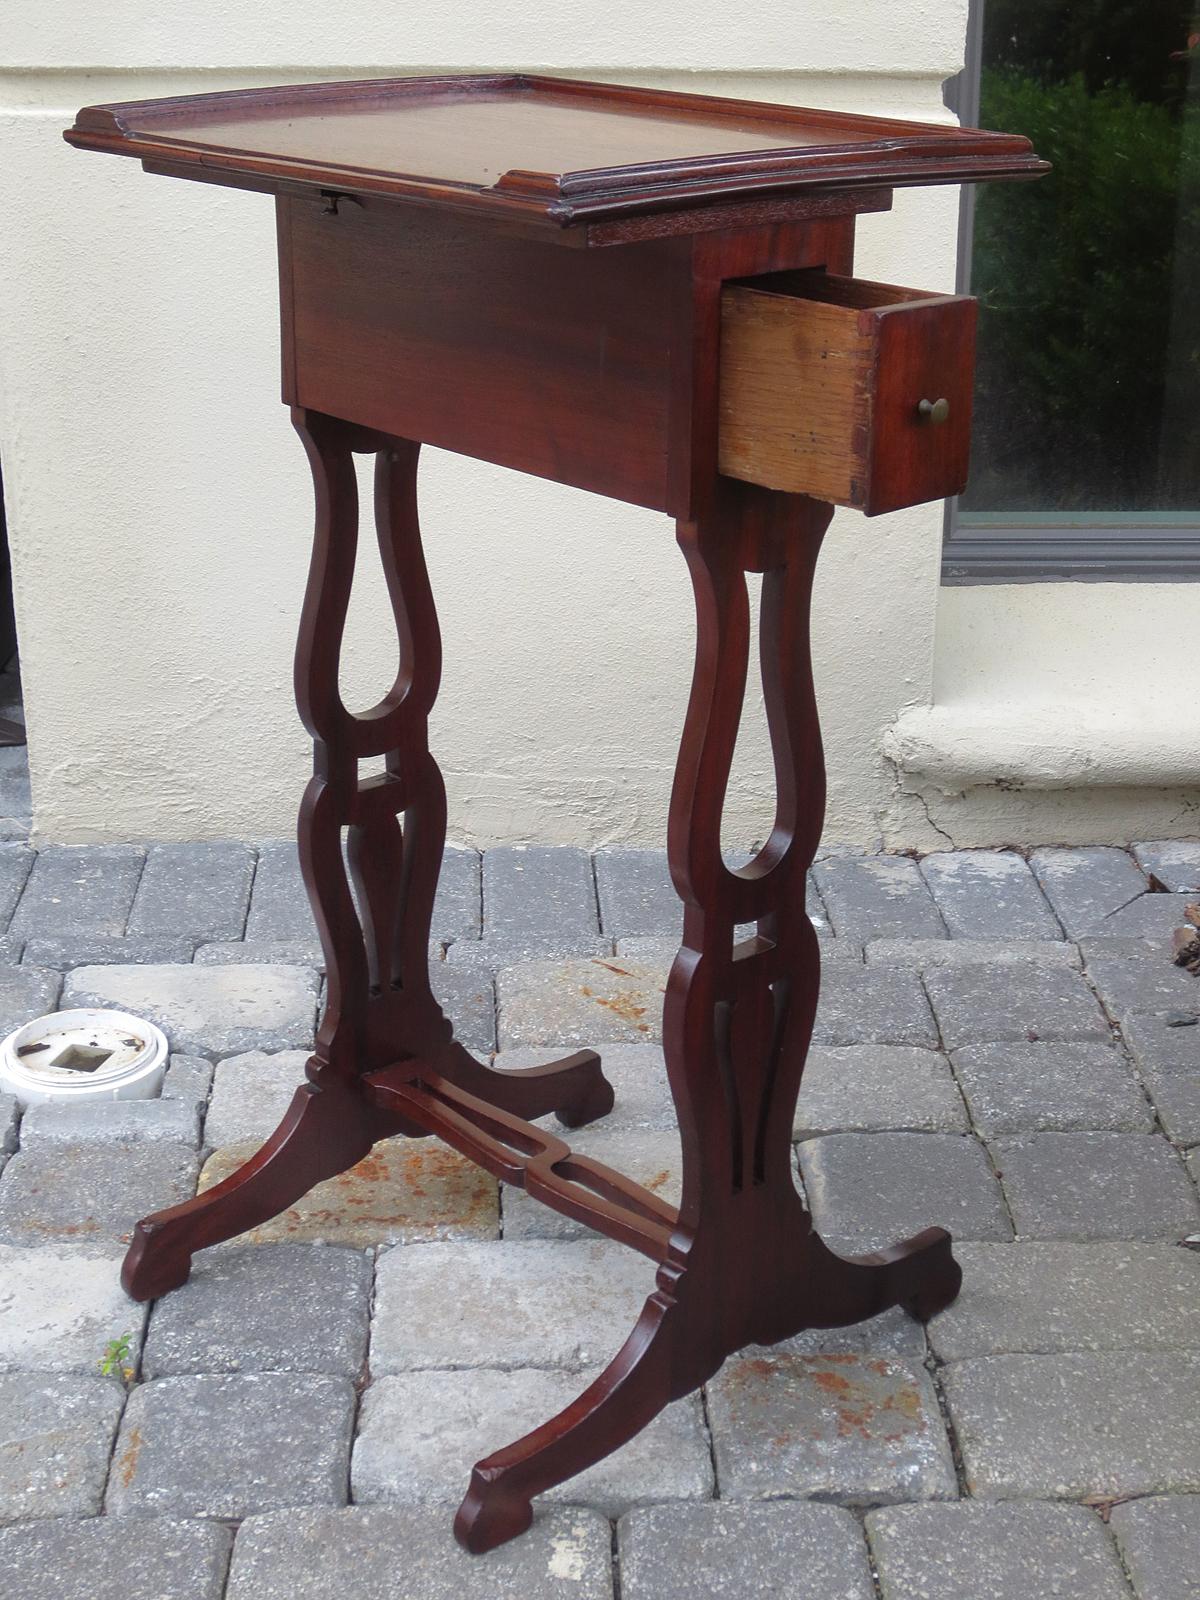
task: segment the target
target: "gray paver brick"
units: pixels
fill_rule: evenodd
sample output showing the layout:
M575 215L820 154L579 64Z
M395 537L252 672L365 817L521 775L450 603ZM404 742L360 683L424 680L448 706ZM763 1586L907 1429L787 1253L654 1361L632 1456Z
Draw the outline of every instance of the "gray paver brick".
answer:
M156 1303L143 1350L142 1370L147 1379L182 1373L278 1372L320 1372L357 1379L366 1352L372 1273L371 1260L360 1250L312 1245L280 1245L200 1254L187 1283Z
M434 995L453 1024L456 1039L468 1049L489 1053L496 1048L496 1002L494 985L488 972L464 967L454 967L448 961L431 963L430 971L431 985Z
M143 867L144 851L129 845L54 846L39 851L12 921L12 932L32 936L97 934L122 936Z
M119 1283L120 1253L87 1255L53 1246L24 1248L0 1244L0 1371L78 1372L94 1376L108 1341L130 1334L134 1353L139 1346L148 1308L128 1300Z
M682 1161L677 1131L610 1128L602 1121L571 1132L570 1144L574 1154L591 1157L621 1172L668 1204L678 1205L682 1186ZM522 1189L505 1186L503 1197L503 1226L505 1239L592 1239L596 1235L582 1223L551 1210Z
M106 1101L96 1100L73 1104L61 1102L32 1107L26 1112L22 1123L21 1140L23 1147L52 1143L73 1145L102 1140L127 1146L150 1141L198 1146L200 1137L200 1107L194 1100L161 1099Z
M598 1047L604 1074L614 1088L616 1099L615 1107L602 1121L607 1129L626 1128L671 1129L677 1124L661 1046L608 1043ZM548 1065L563 1055L562 1049L547 1047L506 1050L496 1057L494 1065L500 1069Z
M956 1239L1010 1239L1013 1233L1001 1190L982 1145L970 1136L903 1133L837 1134L806 1141L798 1147L802 1176L817 1230L834 1251L851 1254L886 1247L932 1226L946 1227Z
M0 1376L0 1524L52 1517L91 1516L100 1510L111 1445L124 1400L124 1391L116 1380L94 1376L14 1373Z
M1200 839L1139 842L1131 848L1142 870L1154 876L1168 892L1200 891Z
M214 967L149 965L80 967L68 977L64 993L64 1006L103 1006L128 1010L157 1024L166 1035L173 1051L220 1057L251 1050L275 1051L310 1046L314 1032L317 1000L315 975L303 969L276 966Z
M783 1596L799 1600L872 1600L873 1590L862 1533L852 1514L838 1507L807 1504L720 1504L641 1507L623 1518L618 1529L623 1600L693 1600L700 1594L716 1600L748 1600L752 1597Z
M525 1369L512 1372L475 1369L461 1372L428 1371L381 1378L365 1392L352 1465L353 1496L359 1503L452 1504L463 1495L473 1463L527 1433L533 1423L550 1418L580 1395L596 1373L570 1374L558 1371ZM698 1395L672 1403L632 1440L609 1457L545 1494L544 1501L591 1506L615 1517L634 1505L652 1501L711 1498L714 1485Z
M175 1376L140 1385L130 1396L114 1452L105 1509L116 1514L191 1516L230 1519L295 1505L344 1505L354 1408L353 1386L345 1378L285 1373L245 1373L232 1375Z
M1083 937L1078 941L1077 948L1085 966L1098 958L1110 958L1126 961L1152 961L1156 963L1170 957L1169 942L1162 938L1118 937L1097 936Z
M210 841L150 845L126 930L133 935L188 934L197 941L240 938L244 931L255 867L255 852L237 841Z
M911 971L886 971L843 963L824 968L813 1036L814 1044L842 1045L887 1043L937 1047L938 1033L920 979Z
M1190 1012L1175 1013L1178 1023L1173 1023L1168 1015L1131 1013L1123 1019L1121 1026L1122 1033L1137 1065L1144 1072L1196 1072L1200 1067L1200 1010L1194 1022L1184 1023Z
M1185 924L1185 913L1196 901L1196 894L1164 894L1148 892L1113 913L1094 930L1097 941L1134 938L1156 942L1165 954L1169 955L1173 930Z
M905 856L836 856L818 860L812 870L835 935L860 941L887 938L945 938L946 929L916 862Z
M640 962L660 968L665 978L680 950L679 937L666 935L646 935L620 938L614 941L616 955L627 960Z
M0 748L0 799L10 821L29 818L29 795L28 751L25 743ZM17 722L23 729L25 722L19 675L7 672L0 680L0 714Z
M9 1600L220 1600L232 1538L230 1531L216 1524L150 1519L133 1523L103 1518L90 1518L80 1521L58 1519L0 1530L0 1569L8 1574L5 1591Z
M842 1327L805 1329L798 1334L769 1346L748 1345L744 1353L749 1356L759 1352L771 1355L856 1355L910 1357L923 1360L927 1352L924 1326L898 1307L891 1307L886 1311L859 1323Z
M568 954L578 949L590 950L600 931L591 860L586 850L535 846L497 846L485 852L483 859L483 942L493 951L498 965L509 965L541 956Z
M211 1088L214 1066L207 1058L174 1054L169 1057L161 1092L162 1098L190 1100L198 1104L205 1104Z
M814 1497L852 1505L953 1497L956 1491L953 1463L933 1384L920 1362L849 1355L799 1356L772 1354L732 1358L708 1387L708 1407L718 1479L722 1500Z
M204 1132L205 1142L212 1149L244 1140L265 1140L277 1127L298 1089L306 1083L305 1068L308 1057L307 1051L285 1051L270 1055L255 1051L235 1055L220 1062L215 1066Z
M0 843L0 928L7 928L34 863L34 852L23 843L15 842Z
M627 937L616 941L617 957L659 965L664 974L668 973L679 951L679 939L661 936ZM843 961L861 964L863 960L863 946L851 939L833 937L826 929L817 928L819 943L819 955L822 968L831 962ZM750 937L754 925L750 925L750 934L740 930L737 936L741 938Z
M481 863L478 851L467 848L447 846L444 852L431 922L431 937L440 942L480 939L481 934Z
M251 942L221 941L200 945L194 955L195 964L203 966L235 964L296 966L323 972L325 964L319 941L315 937L305 940L258 940Z
M1103 1239L1149 1240L1178 1237L1196 1227L1200 1210L1179 1157L1158 1134L1089 1133L1041 1133L996 1138L990 1145L1020 1238Z
M62 970L85 965L187 963L193 959L194 942L191 938L158 936L129 938L84 934L29 939L23 947L22 964Z
M1147 1498L1113 1507L1110 1522L1138 1600L1195 1600L1198 1593L1197 1574L1200 1545L1200 1495Z
M1109 1131L1150 1132L1154 1126L1151 1108L1123 1054L1104 1042L1039 1042L1018 1041L974 1045L955 1051L951 1059L977 1130L986 1137L1008 1133L1047 1131Z
M1047 1242L1011 1245L965 1245L961 1252L967 1271L966 1283L958 1304L936 1320L930 1329L935 1349L941 1358L953 1362L947 1371L951 1378L963 1368L972 1368L987 1364L974 1358L983 1356L991 1360L995 1351L1037 1351L1039 1360L1057 1360L1060 1352L1075 1353L1082 1351L1120 1352L1127 1371L1139 1372L1138 1363L1144 1361L1139 1351L1151 1350L1160 1353L1179 1349L1186 1343L1195 1344L1190 1328L1200 1323L1188 1301L1188 1271L1194 1276L1200 1264L1195 1254L1167 1244L1155 1244L1133 1248L1126 1244L1076 1244ZM85 1256L80 1245L71 1243L69 1237L51 1247L14 1249L0 1244L0 1369L6 1364L5 1349L15 1346L17 1353L13 1361L14 1367L24 1367L32 1349L45 1348L48 1363L60 1359L54 1352L62 1350L62 1371L81 1371L94 1378L94 1358L85 1348L94 1338L88 1327L95 1328L94 1339L98 1349L116 1333L127 1331L144 1316L144 1309L125 1302L116 1289L117 1256L105 1262ZM1177 1119L1193 1114L1196 1079L1194 1075L1200 1060L1200 1029L1165 1028L1164 1018L1145 1015L1135 1010L1127 1013L1124 1025L1127 1036L1141 1058L1141 1070L1151 1092L1161 1097L1167 1109L1162 1113L1169 1129L1180 1142L1187 1142L1186 1130L1195 1124ZM661 1066L661 1051L651 1044L619 1046L627 1057L625 1095L618 1071L618 1109L612 1121L602 1125L596 1131L597 1138L603 1136L616 1146L620 1143L611 1138L618 1131L617 1120L622 1114L622 1099L627 1096L631 1102L624 1127L631 1131L666 1130L671 1124L671 1107ZM896 1325L875 1333L859 1330L815 1330L763 1354L765 1359L814 1353L820 1349L826 1354L882 1356L905 1354L919 1360L924 1335L919 1326L896 1312L890 1314ZM47 1305L44 1322L38 1321L31 1331L27 1326L32 1314L40 1318L42 1304L49 1294L50 1280L44 1275L29 1279L31 1287L19 1297L23 1301L22 1316L14 1334L5 1320L6 1306L5 1289L19 1281L13 1276L17 1269L29 1266L32 1259L57 1253L60 1264L53 1270L79 1294L74 1297L99 1306L104 1297L101 1274L111 1272L110 1288L114 1293L111 1328L97 1309L90 1324L74 1300L69 1304L64 1301L56 1310L52 1297ZM972 961L977 961L988 940L947 940L940 938L922 944L917 941L876 941L867 957L877 963L875 976L885 975L880 969L895 964L923 970L942 966L941 955L945 951L952 955L965 948L970 948ZM582 1254L609 1250L632 1270L640 1268L652 1274L652 1270L638 1258L603 1244L510 1244L485 1244L423 1245L391 1251L391 1256L417 1258L425 1251L440 1250L447 1256L445 1283L457 1265L465 1269L466 1261L457 1259L469 1252L521 1250L532 1252L570 1251ZM386 1528L388 1518L427 1523L430 1530L438 1528L446 1550L451 1558L458 1557L449 1542L449 1506L439 1506L435 1511L382 1508L348 1511L314 1511L303 1514L328 1525L331 1539L337 1537L335 1529L363 1517L377 1518L376 1527ZM587 1336L587 1325L581 1312L579 1323L572 1325L566 1316L559 1318L557 1306L554 1324L548 1331L555 1341L561 1339L561 1345L543 1337L532 1355L514 1357L518 1360L545 1360L547 1348L552 1348L555 1361L560 1357L573 1366L603 1352ZM810 1511L828 1512L830 1508L793 1505L787 1507L757 1506L726 1502L711 1506L663 1506L646 1515L663 1518L666 1527L673 1516L681 1519L693 1509L700 1518L779 1512L778 1523L780 1528ZM292 1513L254 1519L263 1524L275 1524L279 1530L275 1550L280 1553L270 1559L275 1569L268 1577L280 1586L277 1592L302 1600L310 1591L300 1586L309 1580L312 1562L295 1561L290 1568L282 1563L282 1551L287 1548L286 1527ZM1128 1417L1123 1412L1115 1428L1109 1426L1109 1419L1102 1419L1101 1432L1108 1441L1112 1436L1139 1471L1149 1450L1140 1437L1135 1439L1131 1410ZM1109 1392L1118 1383L1115 1367L1110 1375L1091 1376L1087 1384L1080 1380L1070 1392L1077 1398L1067 1401L1058 1400L1060 1423L1064 1414L1073 1423L1080 1408L1086 1408L1089 1383L1105 1394L1107 1405ZM465 1563L460 1572L442 1565L440 1556L435 1563L431 1555L428 1572L438 1574L437 1580L452 1585L456 1596L472 1594L466 1575L493 1569L486 1563L471 1562L469 1558L461 1558ZM527 1429L531 1416L515 1404L511 1408L511 1425L506 1432L502 1418L493 1436L481 1440L476 1456ZM1176 916L1176 906L1166 895L1145 895L1128 910L1132 916L1135 912L1150 927L1150 912L1160 919ZM445 1294L436 1307L445 1325L445 1342L455 1365L459 1365L455 1342L464 1335L464 1329L455 1324L453 1314L455 1307L444 1304L453 1298ZM452 1474L447 1470L442 1496L451 1503L459 1498L474 1455L467 1449ZM239 1295L236 1305L230 1300L224 1301L230 1326L224 1348L231 1364L239 1358L240 1339L238 1325L243 1297ZM1142 947L1145 953L1138 958L1144 965L1143 977L1135 978L1132 973L1125 973L1131 989L1131 1002L1145 1007L1147 995L1154 995L1154 985L1146 983L1145 970L1149 965L1148 956L1154 947L1145 940ZM238 1247L231 1246L208 1257L202 1256L197 1265L197 1275L206 1260L229 1267L240 1253L261 1257L275 1252L261 1249L241 1252ZM569 1531L551 1547L560 1561L578 1571L576 1541ZM888 1243L900 1233L911 1231L896 1214L895 1204L890 1202L885 1213L887 1225L874 1242ZM1047 939L1035 950L1039 963L1049 960L1066 964L1073 951ZM1056 1047L1061 1052L1078 1052L1081 1063L1085 1052L1098 1063L1103 1055L1106 1068L1120 1059L1107 1048L1087 1046L1086 1051L1075 1045ZM664 1467L661 1463L645 1473L646 1486L645 1499L661 1498ZM195 1104L202 1098L206 1085L203 1077L210 1069L205 1061L198 1077L191 1079L186 1071L181 1076L191 1086L184 1098ZM533 1064L536 1059L545 1060L563 1052L559 1050L511 1052L507 1060L512 1064ZM1092 958L1101 974L1111 949L1116 949L1116 935L1109 947L1101 936L1089 941L1089 948L1096 948ZM1019 946L1009 943L994 947L988 961L1004 962L1020 959ZM618 1481L594 1498L608 1510L620 1507L621 1487ZM336 1554L326 1565L320 1583L334 1584L340 1576L344 1581L345 1559L339 1564ZM607 1583L607 1567L603 1561L607 1532L597 1521L596 1551L600 1561L595 1569ZM305 1325L309 1306L299 1291L303 1286L299 1284L290 1301L291 1310ZM340 1250L321 1251L310 1247L296 1247L297 1254L311 1254L316 1257L338 1254L365 1264L362 1255ZM1187 1409L1185 1380L1179 1380L1178 1401L1172 1399L1173 1392L1167 1384L1167 1398L1158 1403L1170 1405L1177 1411ZM621 1316L612 1318L612 1344L617 1343L629 1327L623 1304ZM547 1330L537 1322L537 1293L531 1293L530 1302L535 1308L529 1326L530 1343ZM1168 1487L1199 1487L1172 1469L1164 1479ZM92 1185L91 1172L72 1174L72 1183L78 1183L90 1201ZM1145 1416L1150 1414L1154 1383L1145 1383L1146 1397L1142 1402L1142 1431L1145 1432ZM289 1330L267 1326L262 1343L269 1345L271 1333L277 1333L281 1346L288 1343ZM397 1430L405 1430L411 1425L408 1412L395 1409L392 1423ZM273 1593L270 1588L261 1588L267 1576L265 1560L257 1569L255 1593ZM0 1178L0 1236L4 1236L3 1223L7 1176ZM120 1590L121 1600L141 1600L130 1579ZM598 1030L592 1038L578 1038L579 1045L600 1043L602 1049L611 1054L614 1047L604 1044ZM95 1282L87 1293L79 1270L86 1264L95 1275ZM941 1062L941 1058L930 1052L896 1049L895 1055L925 1056L929 1060ZM488 1353L473 1347L468 1353L467 1364L473 1365L488 1358ZM521 1551L546 1523L540 1520L533 1534L509 1547L512 1552ZM565 1486L560 1498L567 1501L579 1496L577 1480ZM730 1572L730 1582L738 1582L750 1568L735 1562ZM1084 1087L1082 1074L1073 1081L1064 1073L1062 1091ZM681 1566L688 1552L681 1534L675 1550L676 1564ZM96 948L102 952L120 942L108 936L100 936ZM1017 1492L1059 1495L1060 1488L1044 1486L1033 1490L1022 1489ZM943 1211L927 1220L954 1226L954 1218ZM570 1399L583 1385L584 1379L575 1376L564 1399ZM1110 1074L1093 1072L1085 1083L1089 1095L1094 1095L1097 1085L1094 1078ZM663 940L664 951L670 947L662 962L662 971L674 952L674 940ZM582 1579L571 1577L572 1595L587 1594L586 1588L581 1588ZM413 1377L444 1376L458 1381L472 1374L441 1374L419 1373ZM140 1212L136 1206L126 1206L125 1229ZM927 1582L937 1575L933 1561L921 1573L922 1580ZM67 1530L75 1525L65 1522L39 1525L44 1529ZM418 1340L410 1325L408 1329L417 1363L423 1359L420 1351L415 1349ZM225 1329L218 1327L213 1337L213 1350L219 1349ZM140 1519L122 1519L122 1525L140 1529L146 1526ZM584 1512L557 1513L564 1518L584 1517L591 1524L591 1514ZM1134 1141L1166 1147L1161 1139L1139 1138L1135 1134ZM831 1240L840 1248L865 1248L860 1239L852 1244ZM796 1590L804 1575L793 1571L789 1588ZM1044 1080L1054 1075L1049 1071L1040 1075L1037 1088L1042 1091L1048 1087ZM935 1135L911 1134L909 1138L943 1142ZM490 1366L507 1365L494 1350L490 1358ZM506 1201L523 1199L519 1191L505 1190ZM974 1141L944 1136L944 1142L968 1145ZM304 1052L298 1053L301 1066L290 1087L301 1081ZM1156 1591L1149 1590L1138 1600L1161 1600ZM1030 1264L1030 1252L1044 1252L1044 1260ZM93 1583L88 1595L104 1596L107 1592ZM168 1204L173 1196L155 1196L153 1205ZM522 1578L522 1593L540 1593ZM160 1314L170 1308L177 1297L173 1296L161 1304ZM159 1111L153 1102L145 1102L143 1107L157 1117ZM880 1094L892 1087L892 1080L884 1078L880 1084ZM972 1300L972 1287L979 1273L979 1296ZM10 1532L32 1533L38 1531L38 1524ZM119 1328L116 1324L123 1307L127 1308L127 1317ZM310 1593L324 1597L327 1591L325 1587L314 1587ZM936 1512L959 1510L956 1506L927 1508ZM21 937L10 942L16 952L26 940ZM1025 1045L1029 1051L1050 1050L1050 1046ZM440 1591L433 1589L428 1596L423 1592L420 1600L432 1600ZM560 1402L556 1400L541 1407L543 1415ZM163 1596L174 1600L174 1590L162 1588ZM0 1561L3 1557L5 1535L0 1534ZM962 1316L963 1324L955 1333L955 1316ZM960 1593L963 1568L961 1561L957 1568ZM398 1299L393 1303L399 1308L397 1322L403 1317L403 1309ZM256 1345L251 1340L250 1361L255 1360ZM484 1404L480 1423L486 1422L489 1412ZM1152 1053L1161 1064L1145 1064ZM576 1041L564 1038L562 1047L572 1047ZM103 1528L113 1524L100 1522L85 1525ZM1136 1087L1129 1073L1121 1081ZM33 1012L29 1010L14 1019L14 1024ZM995 1512L1005 1509L992 1505L982 1509ZM1085 1122L1092 1120L1096 1113L1084 1112ZM1066 1510L1062 1507L1044 1508L1036 1507L1031 1510ZM578 1344L575 1351L569 1342L573 1334ZM304 1344L304 1339L297 1340L292 1329L292 1343ZM317 1296L325 1310L325 1292ZM380 1571L395 1571L393 1566L385 1567L381 1562ZM20 1176L21 1168L19 1159L13 1170ZM65 1213L73 1224L77 1219L74 1213ZM264 1312L265 1323L270 1323L268 1306ZM893 1600L885 1585L884 1600ZM1122 1464L1120 1471L1132 1471L1133 1467ZM657 1019L657 1003L662 1002L659 994L655 1004L655 1023ZM35 1139L39 1129L35 1121L32 1132ZM319 1348L323 1341L318 1337L312 1342ZM1051 1404L1043 1395L1043 1410ZM0 1126L4 1122L3 1109L0 1105ZM11 1256L16 1265L9 1269L8 1260ZM340 1370L341 1358L335 1351L335 1358ZM405 1144L404 1149L411 1153L415 1147ZM1065 1492L1080 1493L1079 1488L1070 1488ZM1094 1590L1098 1600L1105 1590ZM492 1600L493 1589L487 1589L488 1600ZM465 1334L478 1333L476 1329L465 1329ZM1064 1596L1072 1594L1070 1588L1063 1588ZM1169 1119L1172 1114L1177 1118L1174 1127ZM594 1568L589 1564L586 1569L589 1577ZM958 1054L983 1054L967 1050ZM548 1565L544 1557L539 1572ZM835 944L849 944L849 941L830 941ZM1195 1383L1190 1371L1186 1381ZM352 1536L363 1540L367 1535L356 1534ZM880 1054L884 1047L876 1046L875 1053ZM877 1323L884 1324L888 1318L878 1318ZM519 1377L519 1372L500 1375ZM155 1589L154 1600L158 1600L160 1591ZM54 945L53 939L47 939L47 947ZM50 1009L52 1002L37 1009ZM830 1139L812 1142L830 1144ZM4 879L0 867L0 889ZM932 1593L940 1600L940 1595L935 1588ZM436 1283L429 1286L436 1295ZM1045 1425L1047 1435L1051 1425L1048 1421ZM35 1591L36 1600L41 1600L40 1592ZM13 1342L6 1347L6 1336ZM1129 961L1122 961L1121 966L1129 966ZM851 1055L854 1051L846 1050L842 1054ZM736 1547L735 1535L729 1538ZM558 1588L551 1588L548 1593L558 1592ZM1112 921L1119 922L1122 912ZM1005 1141L996 1141L1002 1149ZM618 1156L614 1164L623 1164ZM215 1355L204 1359L219 1360ZM1115 1090L1116 1079L1109 1086ZM603 1326L598 1316L596 1326ZM149 1203L141 1209L152 1209ZM833 1510L833 1516L844 1515ZM708 1489L696 1491L704 1495ZM1176 1600L1173 1592L1168 1600ZM876 1138L889 1137L881 1133ZM539 1415L535 1406L533 1416ZM1052 1469L1046 1468L1048 1478ZM1163 1233L1160 1237L1174 1237ZM1031 1592L1027 1581L1026 1592ZM1090 1438L1084 1442L1090 1447ZM628 1571L622 1575L628 1580Z
M585 1368L611 1359L633 1326L647 1296L655 1290L655 1266L624 1247L605 1241L563 1242L507 1239L502 1243L432 1243L392 1248L380 1255L371 1341L372 1376L430 1368L488 1367L503 1370L525 1367Z
M1200 1355L1186 1354L1106 1352L1093 1354L1003 1355L952 1363L943 1370L943 1381L961 1450L969 1494L982 1499L1116 1497L1160 1492L1193 1491L1200 1487L1200 1432L1194 1425L1194 1398L1200 1378Z
M1108 1039L1112 1036L1106 1017L1082 977L1069 969L1030 963L996 967L933 968L923 978L947 1049L988 1042L1027 1039L1033 1040Z
M1088 963L1088 977L1113 1018L1119 1021L1130 1012L1167 1013L1200 1005L1200 983L1195 976L1164 958L1161 963L1098 957Z
M805 1066L793 1127L796 1139L837 1131L908 1130L926 1132L967 1132L968 1123L964 1104L945 1056L935 1051L904 1046L866 1045L843 1047L814 1046Z
M0 964L9 965L14 965L20 962L25 946L25 940L19 936L5 935L0 940Z
M1101 922L1147 888L1146 879L1130 855L1122 849L1103 847L1037 849L1031 855L1031 864L1041 886L1069 937L1094 933Z
M1081 960L1078 948L1072 943L1043 939L1000 940L979 938L955 938L951 939L908 940L892 939L872 941L866 945L865 956L868 966L908 966L920 971L941 966L994 965L1033 962L1079 968Z
M599 936L562 938L559 942L559 949L553 952L546 950L532 951L526 947L516 947L484 939L480 941L460 940L451 945L445 952L445 966L451 970L464 970L486 978L518 963L547 959L552 953L556 959L590 956L613 959L613 941Z
M180 1144L95 1142L71 1145L43 1141L12 1156L0 1179L0 1242L25 1246L75 1245L92 1249L128 1241L134 1223L144 1215L190 1198L195 1189L197 1150Z
M311 909L300 872L297 845L293 838L260 843L245 933L247 941L270 940L312 940L314 931Z
M20 1119L19 1104L15 1097L9 1094L0 1094L0 1161L17 1148L18 1132Z
M612 1600L611 1530L606 1519L580 1508L536 1512L532 1529L483 1557L469 1555L456 1544L451 1531L453 1507L357 1506L331 1512L307 1508L248 1519L239 1530L229 1577L228 1600L346 1600L349 1573L362 1600L504 1600Z
M1189 1073L1148 1071L1144 1073L1145 1082L1167 1136L1177 1144L1186 1145L1200 1144L1200 1064L1194 1071Z
M819 938L824 942L833 940L833 932L828 912L819 891L813 872L810 870L806 877L806 912Z
M594 859L602 932L614 938L662 935L678 941L682 927L682 904L670 877L665 850L648 849L597 850Z
M954 1248L965 1274L959 1297L927 1325L932 1350L944 1361L992 1354L1200 1349L1200 1257L1173 1244L1029 1242L1014 1244L965 1243Z
M1061 940L1061 930L1026 860L1011 851L965 850L932 853L921 862L920 869L952 938Z
M891 1507L868 1514L866 1528L880 1581L882 1600L963 1600L986 1596L988 1600L1030 1600L1031 1596L1057 1600L1128 1600L1128 1590L1114 1544L1096 1513L1080 1506L1036 1504L960 1504Z
M0 1038L23 1024L39 1016L53 1012L56 1008L62 986L62 975L55 971L31 966L0 968Z
M532 961L502 970L497 977L500 1050L551 1043L574 1049L590 1044L602 1047L609 1043L653 1043L661 1038L661 1010L666 978L665 968L620 957L568 961Z

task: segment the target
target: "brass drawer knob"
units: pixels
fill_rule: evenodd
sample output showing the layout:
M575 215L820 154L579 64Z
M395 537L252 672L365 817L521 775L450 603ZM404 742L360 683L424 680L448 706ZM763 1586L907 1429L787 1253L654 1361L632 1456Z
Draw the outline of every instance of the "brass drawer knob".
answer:
M948 420L950 412L949 400L940 398L935 401L924 399L920 401L917 409L922 419L934 424L942 424Z

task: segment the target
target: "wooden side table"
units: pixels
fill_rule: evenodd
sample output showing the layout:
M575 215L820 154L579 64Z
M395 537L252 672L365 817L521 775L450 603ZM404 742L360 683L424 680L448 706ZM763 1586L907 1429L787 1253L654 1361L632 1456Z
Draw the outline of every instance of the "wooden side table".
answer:
M1034 176L1043 169L1023 139L1004 135L512 74L312 85L86 108L65 136L73 145L140 157L146 170L273 193L278 214L284 393L311 462L317 506L315 543L297 650L296 697L316 753L299 820L300 857L328 965L328 996L313 1057L282 1125L242 1169L204 1195L138 1223L123 1279L135 1299L161 1295L185 1281L193 1252L260 1224L391 1136L437 1135L495 1175L659 1263L657 1286L619 1354L570 1407L477 1465L454 1526L467 1549L484 1551L528 1527L533 1497L614 1450L746 1344L858 1321L896 1303L925 1319L954 1298L961 1278L946 1232L934 1228L879 1255L844 1260L818 1238L792 1180L790 1131L820 983L818 944L805 912L805 878L821 833L825 784L807 638L813 568L834 504L876 513L954 493L966 482L975 305L850 277L855 215L888 208L894 186ZM570 1129L606 1114L614 1097L593 1051L545 1068L508 1072L479 1064L456 1040L430 989L426 949L445 832L444 785L426 738L440 673L440 638L417 525L416 472L421 441L670 514L695 591L698 649L670 807L669 858L684 925L664 1004L663 1042L683 1143L683 1194L678 1210L530 1121L552 1111ZM352 716L338 693L338 659L355 561L357 452L375 455L375 523L401 650L398 677L373 710ZM761 664L779 795L773 832L756 859L736 872L722 863L719 826L749 665L747 572L762 573Z

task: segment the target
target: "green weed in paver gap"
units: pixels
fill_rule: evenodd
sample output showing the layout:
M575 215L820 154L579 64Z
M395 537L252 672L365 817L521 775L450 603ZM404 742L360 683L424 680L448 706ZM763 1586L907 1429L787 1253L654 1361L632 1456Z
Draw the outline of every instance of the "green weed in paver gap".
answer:
M131 1356L130 1346L133 1332L127 1332L107 1342L98 1364L103 1375L120 1375L126 1383L132 1381L134 1374L134 1367L130 1364Z

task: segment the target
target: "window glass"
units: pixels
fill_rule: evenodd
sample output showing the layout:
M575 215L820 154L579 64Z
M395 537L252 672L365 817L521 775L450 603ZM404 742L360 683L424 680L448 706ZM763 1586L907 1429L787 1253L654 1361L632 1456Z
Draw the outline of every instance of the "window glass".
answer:
M982 184L975 193L970 286L981 302L972 479L959 508L960 522L1110 520L1121 515L1195 521L1200 503L1200 9L1194 0L985 0L979 124L1025 134L1056 170L1033 184Z

